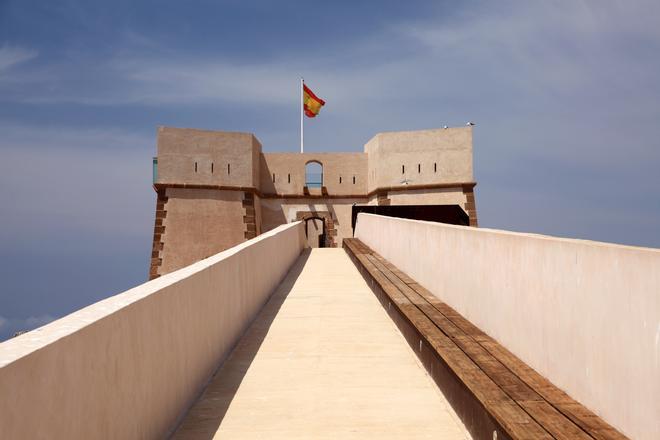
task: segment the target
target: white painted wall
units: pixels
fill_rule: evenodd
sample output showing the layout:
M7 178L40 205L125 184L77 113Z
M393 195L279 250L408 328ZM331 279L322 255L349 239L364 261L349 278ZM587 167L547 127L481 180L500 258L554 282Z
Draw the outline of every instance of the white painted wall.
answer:
M392 218L368 214L359 214L355 236L412 277L543 375L625 434L634 439L660 439L660 250L586 241Z
M0 344L0 437L10 439L149 439L164 438L195 399L209 378L222 362L286 274L303 249L304 237L303 225L298 222L281 226L258 237L199 262L92 305L45 326Z

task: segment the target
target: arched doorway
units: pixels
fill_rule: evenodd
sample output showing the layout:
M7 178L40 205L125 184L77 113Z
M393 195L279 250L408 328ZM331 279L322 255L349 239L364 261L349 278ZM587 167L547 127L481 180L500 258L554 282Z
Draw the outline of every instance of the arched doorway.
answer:
M332 215L329 211L313 211L298 211L296 214L296 221L304 221L307 239L311 247L337 247L336 238L337 234L336 223ZM310 232L312 241L310 244ZM315 233L318 238L315 238ZM313 245L319 243L315 246Z
M309 188L321 188L323 185L323 166L321 162L313 160L306 163L305 168L305 185Z
M305 225L305 233L309 247L314 248L321 248L325 247L326 237L326 227L325 218L318 216L311 216L304 219Z

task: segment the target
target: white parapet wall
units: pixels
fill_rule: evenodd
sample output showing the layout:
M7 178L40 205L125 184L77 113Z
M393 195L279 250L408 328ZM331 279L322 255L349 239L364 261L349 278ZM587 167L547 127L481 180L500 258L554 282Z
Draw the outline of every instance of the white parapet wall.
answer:
M632 439L660 439L660 250L554 237L466 227L364 214L359 214L355 236L404 271L551 381Z
M87 307L43 327L0 344L0 439L156 439L165 438L198 395L210 377L226 357L300 254L305 242L302 223L298 222L281 226L258 237L199 262Z

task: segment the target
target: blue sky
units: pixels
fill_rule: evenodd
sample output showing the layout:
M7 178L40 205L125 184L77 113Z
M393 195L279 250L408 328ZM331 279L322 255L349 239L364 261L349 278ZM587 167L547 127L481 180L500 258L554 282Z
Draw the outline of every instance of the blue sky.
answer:
M30 329L146 280L156 199L150 185L151 159L155 152L155 126L165 125L254 132L268 151L296 151L298 143L298 79L302 74L315 92L328 102L320 116L306 125L306 149L313 151L357 151L376 132L464 125L469 119L476 122L474 142L477 208L482 226L655 247L660 247L660 3L652 1L544 1L380 2L114 1L66 1L0 0L0 340L19 329Z

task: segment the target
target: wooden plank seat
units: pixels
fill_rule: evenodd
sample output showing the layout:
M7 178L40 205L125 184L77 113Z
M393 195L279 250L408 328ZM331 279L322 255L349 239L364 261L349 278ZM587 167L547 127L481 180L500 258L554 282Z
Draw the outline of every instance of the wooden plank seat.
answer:
M446 395L474 438L551 439L625 439L623 435L595 414L562 391L411 278L357 239L343 239L343 246L418 355L427 370Z

